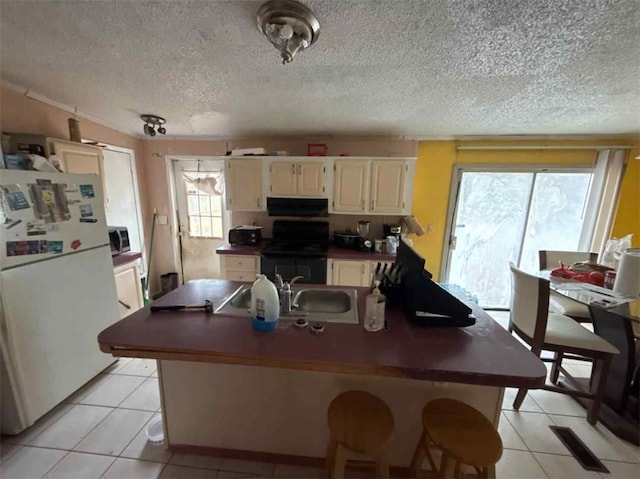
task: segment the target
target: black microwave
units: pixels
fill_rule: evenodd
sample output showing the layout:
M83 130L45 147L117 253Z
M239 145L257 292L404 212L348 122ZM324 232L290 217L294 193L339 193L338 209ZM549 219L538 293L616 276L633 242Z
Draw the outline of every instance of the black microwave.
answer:
M111 251L112 257L121 253L130 251L130 242L127 227L121 226L109 226L108 228Z

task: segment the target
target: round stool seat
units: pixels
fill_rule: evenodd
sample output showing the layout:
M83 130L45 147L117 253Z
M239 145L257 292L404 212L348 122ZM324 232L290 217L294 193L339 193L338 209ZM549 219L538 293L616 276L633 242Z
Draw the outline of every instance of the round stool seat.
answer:
M370 453L380 451L391 436L394 426L393 416L389 408L382 400L371 394L363 391L347 391L334 398L329 407L328 414L328 423L332 440L357 453Z
M502 455L502 440L492 424L484 415L474 408L457 400L445 398L440 398L429 402L423 409L422 420L425 432L435 445L458 461L465 464L478 468L488 467L496 464Z

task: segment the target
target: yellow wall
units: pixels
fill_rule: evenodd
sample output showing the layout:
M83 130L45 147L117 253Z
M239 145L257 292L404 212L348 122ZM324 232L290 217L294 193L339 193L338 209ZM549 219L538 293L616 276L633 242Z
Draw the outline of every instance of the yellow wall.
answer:
M616 217L612 231L612 236L620 238L630 233L633 233L633 247L640 247L640 160L634 159L640 155L640 148L636 148L631 150L628 157L627 166L620 193Z
M629 144L623 141L573 141L510 141L474 142L438 141L420 142L418 149L418 160L416 168L414 188L413 213L427 231L432 224L432 232L419 237L414 237L414 247L427 261L427 268L437 280L440 276L449 198L453 172L455 164L499 164L503 163L524 164L536 164L589 165L595 163L597 155L596 150L492 150L458 151L456 146L466 144L471 145L506 146L510 144L540 146L557 146ZM640 181L640 160L637 165L628 169L617 216L622 219L615 224L618 229L638 228L638 200Z

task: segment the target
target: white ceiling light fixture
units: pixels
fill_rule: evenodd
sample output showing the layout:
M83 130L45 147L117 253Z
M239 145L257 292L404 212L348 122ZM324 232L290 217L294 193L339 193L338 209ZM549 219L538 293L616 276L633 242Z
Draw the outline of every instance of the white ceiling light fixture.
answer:
M259 29L263 34L280 52L283 64L290 63L298 51L310 47L318 38L320 31L320 25L310 9L303 4L293 0L272 0L262 5L257 14L257 24Z

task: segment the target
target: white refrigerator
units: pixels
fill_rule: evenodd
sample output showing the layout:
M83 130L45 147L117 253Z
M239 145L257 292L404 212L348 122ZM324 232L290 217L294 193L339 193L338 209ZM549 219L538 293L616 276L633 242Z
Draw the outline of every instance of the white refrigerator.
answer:
M16 434L28 427L114 361L112 356L100 352L97 340L99 332L119 320L117 296L104 209L100 176L0 169L0 340L1 352L0 429L3 434Z

